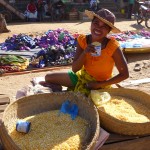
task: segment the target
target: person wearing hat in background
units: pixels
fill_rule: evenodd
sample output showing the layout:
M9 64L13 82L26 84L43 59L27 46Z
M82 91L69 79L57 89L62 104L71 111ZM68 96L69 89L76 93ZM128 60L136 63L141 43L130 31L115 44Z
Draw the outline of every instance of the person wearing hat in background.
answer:
M46 85L56 89L61 89L61 86L65 86L73 89L76 93L77 90L86 95L90 94L90 90L93 90L105 88L111 88L111 85L118 83L128 78L129 74L127 64L124 56L121 50L118 42L114 39L108 38L107 34L111 31L115 33L120 32L120 30L114 26L115 18L114 14L107 9L102 8L95 13L92 11L85 10L85 14L92 20L90 29L91 33L88 35L84 35L82 34L78 36L77 41L78 42L75 56L72 65L72 71L64 72L60 72L50 73L45 76L45 82L41 82L42 85ZM96 53L95 52L95 47L93 44L93 42L101 44L101 52L98 56L92 55ZM112 75L114 66L118 69L118 74L114 76Z

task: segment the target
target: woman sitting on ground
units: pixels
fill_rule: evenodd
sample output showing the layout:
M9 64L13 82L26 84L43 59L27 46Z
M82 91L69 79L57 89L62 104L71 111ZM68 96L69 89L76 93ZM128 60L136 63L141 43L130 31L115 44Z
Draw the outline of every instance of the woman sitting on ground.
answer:
M105 88L110 88L112 84L115 84L120 82L128 78L129 74L127 64L124 56L121 50L118 42L114 39L108 38L107 35L110 31L115 32L120 32L120 30L114 26L115 18L114 14L108 10L106 9L101 9L95 13L91 11L85 11L85 12L90 19L92 19L91 24L91 34L87 35L79 35L77 39L78 43L76 52L72 66L72 71L64 72L62 72L50 73L45 76L45 82L44 82L40 84L45 84L50 86L50 87L55 90L52 91L57 91L61 89L61 86L65 86L71 88L75 91L79 91L87 95L89 94L90 90L93 90ZM93 44L93 42L101 43L101 52L99 55L95 55L95 48ZM114 76L112 75L114 66L116 66L118 72L119 73Z

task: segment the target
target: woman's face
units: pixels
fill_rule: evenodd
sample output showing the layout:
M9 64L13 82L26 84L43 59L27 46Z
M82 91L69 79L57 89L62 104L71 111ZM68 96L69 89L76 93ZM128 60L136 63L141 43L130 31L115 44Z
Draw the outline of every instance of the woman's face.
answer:
M91 31L92 37L94 41L100 41L102 39L110 32L111 28L106 24L99 19L95 17L91 23Z

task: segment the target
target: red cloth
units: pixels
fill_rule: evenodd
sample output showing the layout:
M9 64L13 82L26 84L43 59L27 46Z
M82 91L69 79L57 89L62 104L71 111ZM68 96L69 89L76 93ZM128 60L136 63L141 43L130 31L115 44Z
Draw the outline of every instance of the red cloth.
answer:
M37 10L36 5L32 3L31 3L27 5L27 11L32 12L30 13L35 13Z

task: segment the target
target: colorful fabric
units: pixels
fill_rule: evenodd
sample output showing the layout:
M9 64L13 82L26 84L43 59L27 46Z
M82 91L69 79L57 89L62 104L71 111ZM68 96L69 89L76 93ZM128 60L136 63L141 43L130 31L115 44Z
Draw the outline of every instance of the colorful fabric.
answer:
M73 71L69 70L68 73L69 76L73 85L76 86L76 85L78 81L78 77L77 76Z
M86 88L86 84L90 81L95 81L95 79L86 72L84 68L83 68L76 73L76 74L78 78L78 81L75 87L74 91L76 92L80 92L86 95L88 95L90 92L90 90Z
M86 54L86 58L85 62L84 67L87 73L98 81L104 81L110 79L112 75L114 64L115 64L113 59L112 56L115 51L119 46L119 43L114 39L110 39L108 43L105 48L101 51L101 55L96 57L95 57L90 54ZM85 50L87 46L86 37L86 35L79 35L77 40L80 46L83 50Z
M27 60L26 59L20 56L12 55L7 55L5 56L6 55L0 57L0 64L10 64L14 62L23 63Z
M90 90L86 88L86 84L90 82L91 81L96 81L93 77L88 74L84 68L83 66L83 68L76 73L76 74L78 77L78 81L74 89L74 92L80 92L86 95L87 97L90 93ZM101 87L107 89L112 87L110 86L112 85L103 87Z
M74 89L74 92L80 92L86 95L87 97L89 95L90 91L90 90L86 88L86 84L90 82L91 81L96 81L95 78L94 78L88 74L84 68L84 67L76 73L77 77L78 77L78 81ZM101 87L104 88L111 88L111 86L104 86L106 87Z
M0 57L0 68L5 70L6 72L17 71L23 70L27 69L27 68L29 65L29 60L21 56L11 55L7 55L5 56L6 55Z

